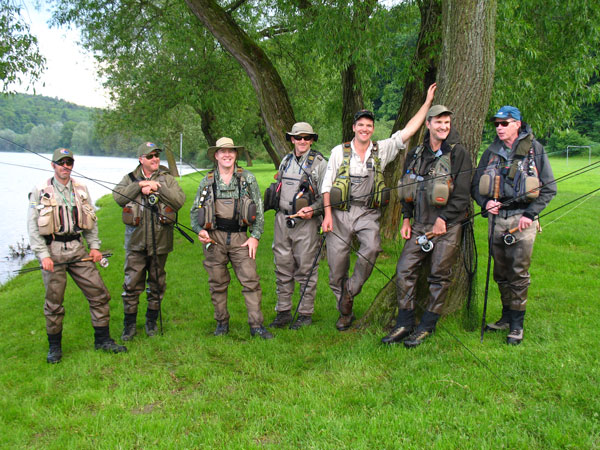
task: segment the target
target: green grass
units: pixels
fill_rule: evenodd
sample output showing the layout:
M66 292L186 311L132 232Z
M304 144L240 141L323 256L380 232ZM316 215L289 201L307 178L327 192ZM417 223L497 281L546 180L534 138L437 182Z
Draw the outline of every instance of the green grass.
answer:
M600 203L597 195L555 222L570 206L541 220L545 231L537 237L532 266L532 283L525 327L525 340L520 347L506 347L503 334L487 335L481 345L478 332L464 332L459 316L441 319L436 335L419 348L409 351L400 346L388 348L378 344L383 331L377 327L364 332L338 333L333 326L337 316L334 299L328 287L326 261L321 262L314 325L301 331L277 330L271 342L250 338L240 285L234 280L230 288L231 333L218 339L211 335L215 325L199 243L192 245L179 236L167 265L168 287L163 306L165 334L149 340L143 333L142 314L138 318L138 334L126 354L112 355L95 352L87 303L71 281L66 293L62 363L50 366L45 361L47 346L43 314L43 287L40 273L23 274L0 288L0 351L3 358L0 373L0 448L387 448L600 448L600 306L600 254L597 234ZM111 304L112 334L116 339L122 330L123 225L112 197L100 200L100 231L104 250L116 253L102 274L113 297ZM273 212L266 213L266 231L259 248L258 263L263 291L263 310L267 324L274 316L275 286L271 251ZM548 211L599 186L600 174L598 169L558 185L559 193ZM388 278L376 270L354 305L359 316ZM479 292L484 291L486 252L484 219L477 218L476 236L479 252ZM395 242L386 242L377 267L391 277L401 247ZM188 213L200 176L185 176L181 184L189 197L179 219L189 224ZM584 159L570 159L568 169L563 158L551 160L556 177L588 163ZM496 320L500 310L497 288L492 284L487 317ZM272 179L272 165L254 166L263 190Z

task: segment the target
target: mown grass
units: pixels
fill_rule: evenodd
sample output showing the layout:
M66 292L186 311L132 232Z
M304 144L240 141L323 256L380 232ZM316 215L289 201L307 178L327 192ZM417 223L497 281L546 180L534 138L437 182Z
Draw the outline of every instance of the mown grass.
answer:
M67 290L62 363L51 366L44 361L47 349L43 313L43 286L39 272L20 276L0 288L0 350L2 357L0 411L0 446L4 448L451 448L600 448L599 281L600 256L597 233L600 204L597 195L555 222L570 206L541 220L545 230L537 238L532 265L532 284L522 346L506 347L503 334L487 335L481 345L478 332L464 332L459 316L442 319L435 337L411 352L400 346L388 348L378 344L383 331L375 327L363 332L338 333L333 326L337 316L333 297L327 285L327 261L321 261L314 326L299 331L275 330L276 338L268 342L250 338L240 285L233 280L230 290L231 333L226 337L213 338L214 323L199 243L192 245L179 236L168 262L168 287L164 305L164 335L151 339L144 337L141 313L138 319L138 334L126 354L112 355L95 352L87 304L79 290L70 281ZM113 338L120 336L123 310L120 299L123 258L123 229L118 208L110 197L103 197L99 214L103 249L114 251L110 267L101 272L113 298L111 305ZM275 291L271 246L273 213L269 211L258 257L263 293L263 309L267 323L274 317ZM401 247L395 242L387 242L375 272L354 304L359 316L392 274ZM599 169L558 185L559 193L548 211L600 185ZM485 220L476 219L476 236L479 252L479 290L483 291L486 257ZM189 224L188 213L200 176L195 174L181 180L188 197L179 219ZM556 177L587 164L587 159L570 160L568 169L561 158L552 160ZM496 319L500 310L498 291L492 284L487 317ZM272 165L254 166L263 190L273 177Z

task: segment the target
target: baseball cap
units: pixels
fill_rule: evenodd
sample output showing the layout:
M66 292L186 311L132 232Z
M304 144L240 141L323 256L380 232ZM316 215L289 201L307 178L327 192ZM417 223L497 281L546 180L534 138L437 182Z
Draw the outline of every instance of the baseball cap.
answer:
M519 121L521 120L521 113L519 109L513 106L505 105L500 108L497 113L493 116L491 120L494 121L494 119L507 119L512 118Z
M155 144L151 142L146 142L137 147L137 156L138 158L144 155L153 152L161 153L159 152L163 151Z
M74 156L71 150L64 148L57 148L54 152L52 158L52 162L57 162L64 158L69 158L74 159Z

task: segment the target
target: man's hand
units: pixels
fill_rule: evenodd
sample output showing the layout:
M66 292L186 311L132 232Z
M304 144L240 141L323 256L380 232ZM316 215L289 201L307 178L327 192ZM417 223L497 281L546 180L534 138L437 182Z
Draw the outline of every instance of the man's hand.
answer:
M446 223L444 219L438 217L435 222L433 227L432 232L435 236L439 236L445 234L447 231Z
M406 240L410 239L412 233L411 222L410 224L410 219L404 219L403 222L401 229L401 237Z
M51 272L55 271L54 270L54 265L53 260L49 257L43 258L41 262L43 270Z
M212 240L206 230L201 230L198 234L199 241L203 243L203 244L207 244L211 242L212 242Z
M328 214L326 213L322 223L321 225L323 232L327 233L333 231L333 226L332 217L331 213Z
M426 103L430 105L432 104L436 89L437 89L437 85L438 84L434 83L429 86L426 99Z
M485 208L487 212L487 213L495 215L499 214L499 209L502 205L502 203L495 200L489 200L486 204Z
M300 219L308 220L312 218L314 211L312 207L308 206L301 209L296 213L298 217L302 218Z
M99 262L102 258L102 253L97 249L91 249L89 253L89 255L94 263Z
M148 195L152 193L158 192L158 190L161 186L159 182L151 180L143 180L138 183L141 189L143 195Z
M520 232L530 227L533 222L532 220L524 216L522 216L519 221L519 226L518 224L519 230Z
M259 242L256 238L252 237L249 237L242 245L242 246L246 246L248 247L249 255L250 258L255 259L256 255L256 253Z

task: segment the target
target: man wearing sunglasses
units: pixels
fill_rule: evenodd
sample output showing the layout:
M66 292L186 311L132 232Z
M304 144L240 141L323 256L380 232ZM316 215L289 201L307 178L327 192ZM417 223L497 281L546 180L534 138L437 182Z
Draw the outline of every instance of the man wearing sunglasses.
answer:
M276 319L268 326L282 328L292 321L292 298L295 288L295 281L299 284L301 293L305 291L298 309L300 315L290 328L297 329L311 324L318 277L318 267L313 269L313 263L320 246L319 231L322 213L322 199L319 190L328 163L321 153L311 148L312 144L318 140L318 136L309 123L299 122L294 124L291 131L286 134L286 139L294 145L294 150L283 158L277 174L277 204L273 205L276 210L272 250L274 255L277 292Z
M185 194L167 167L160 165L160 149L153 143L147 142L140 145L137 150L139 164L134 171L124 176L113 192L114 199L123 209L122 219L125 225L125 243L126 255L122 298L124 306L124 329L121 337L123 341L132 340L136 334L136 328L139 297L146 287L147 305L145 327L145 333L149 338L157 333L157 321L166 288L166 277L165 266L168 255L173 249L173 226L177 220L177 212L185 202Z
M482 216L489 217L495 216L489 227L490 238L492 242L491 250L494 261L494 280L498 283L502 304L502 314L499 320L486 326L487 331L508 330L507 344L516 345L521 344L523 337L523 326L530 280L529 267L538 224L537 217L556 194L556 187L552 170L543 147L534 137L530 126L523 121L520 110L513 106L502 106L492 118L497 136L493 143L486 149L481 158L471 184L471 194L482 209ZM516 228L516 242L510 246L505 243L502 237L506 232ZM496 180L499 180L499 193L495 192Z
M111 339L109 331L109 307L110 295L95 265L102 257L96 215L87 187L82 183L71 178L71 174L74 164L74 154L69 150L62 147L54 151L51 164L55 175L40 186L33 189L29 195L28 232L31 246L42 266L42 276L46 292L45 297L44 310L49 347L47 363L59 363L62 358L62 333L65 310L63 304L68 272L88 301L95 338L95 349L116 353L127 351L126 347L117 344ZM89 246L89 255L82 242L82 235Z

